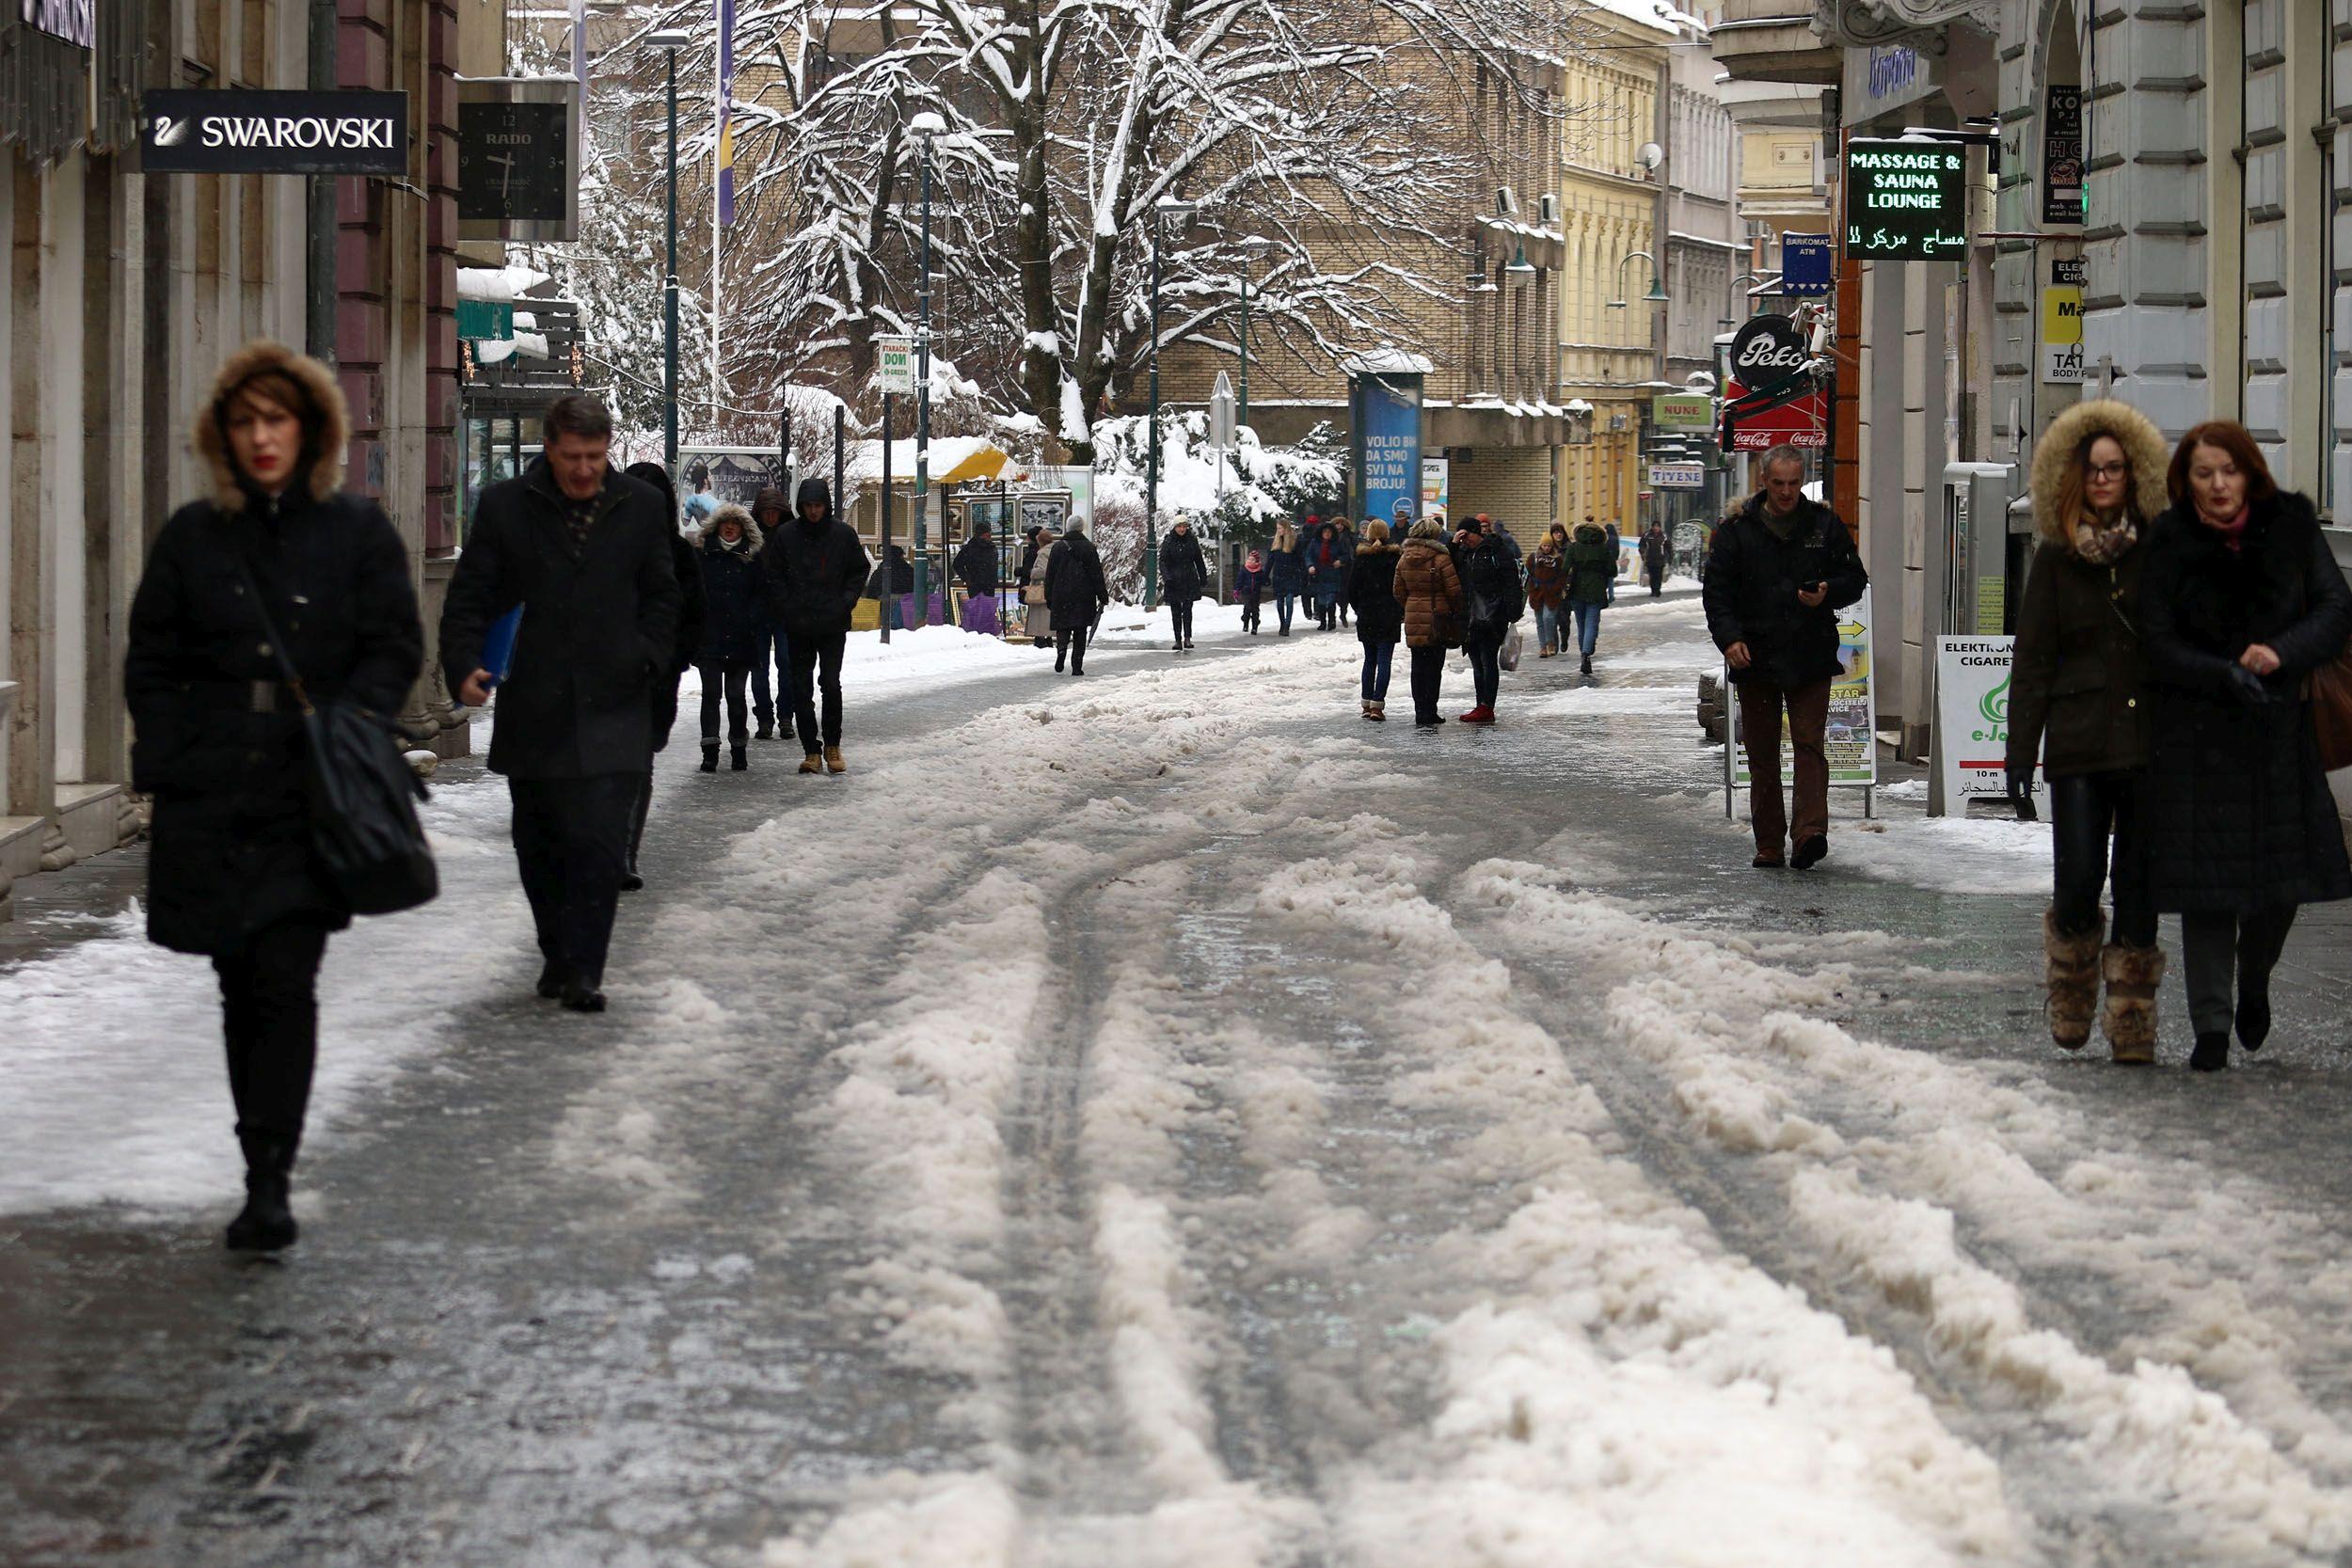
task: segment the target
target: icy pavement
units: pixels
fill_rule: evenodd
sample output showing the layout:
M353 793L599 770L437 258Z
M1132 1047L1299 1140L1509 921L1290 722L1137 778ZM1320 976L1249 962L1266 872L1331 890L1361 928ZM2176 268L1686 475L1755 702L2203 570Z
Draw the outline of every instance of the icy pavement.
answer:
M0 972L14 1129L0 1175L0 1560L14 1563L763 1565L767 1568L1221 1568L2330 1563L2352 1554L2352 1177L2341 1157L2351 1022L2341 911L2310 911L2289 950L2276 1043L2218 1079L2187 1075L2178 983L2166 987L2166 1067L2134 1073L2047 1046L2034 981L2047 839L2010 823L1928 822L1901 786L1871 826L1839 795L1832 861L1811 876L1754 874L1690 712L1706 649L1692 602L1631 600L1606 618L1600 675L1531 658L1486 733L1359 721L1352 635L1240 638L1221 610L1182 659L1137 616L1116 617L1085 682L1055 680L1033 651L930 632L852 654L848 778L799 779L787 746L756 746L750 776L695 774L691 718L665 759L643 894L627 900L604 1018L560 1017L535 1003L496 782L452 780L434 809L451 887L440 905L338 938L329 963L322 1125L302 1172L306 1240L283 1266L234 1264L216 1250L232 1179L205 971L111 927Z

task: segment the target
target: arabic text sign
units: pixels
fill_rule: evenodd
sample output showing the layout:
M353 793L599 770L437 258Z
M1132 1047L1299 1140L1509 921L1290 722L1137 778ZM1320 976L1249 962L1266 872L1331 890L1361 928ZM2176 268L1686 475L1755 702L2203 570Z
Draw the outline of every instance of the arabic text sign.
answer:
M1959 260L1966 246L1966 160L1963 147L1923 141L1855 140L1849 143L1846 251L1854 258L1894 261Z
M1830 783L1834 785L1875 785L1877 781L1870 592L1866 590L1861 599L1838 613L1840 671L1832 680L1824 743ZM1728 704L1735 758L1732 787L1749 787L1751 777L1739 719L1740 705L1736 699ZM1795 779L1793 745L1788 726L1783 721L1781 774L1786 788Z

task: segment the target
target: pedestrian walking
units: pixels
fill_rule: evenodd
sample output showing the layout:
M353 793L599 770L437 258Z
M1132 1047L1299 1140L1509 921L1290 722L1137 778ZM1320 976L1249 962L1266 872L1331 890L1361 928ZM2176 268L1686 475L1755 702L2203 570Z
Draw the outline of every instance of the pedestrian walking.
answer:
M1295 607L1306 585L1303 544L1298 531L1285 521L1277 527L1268 556L1269 579L1278 609L1278 637L1290 636ZM1307 522L1311 526L1314 520L1311 515Z
M770 741L789 725L787 692L789 689L788 638L769 622L764 598L759 610L758 648L753 662L750 688L755 725L754 739ZM777 527L789 516L790 507L784 490L769 485L758 490L750 513L763 538L772 536ZM632 465L628 472L636 473L639 467L657 465Z
M762 555L763 585L771 619L789 640L791 696L796 731L804 754L798 770L803 775L849 771L841 749L843 712L840 674L850 626L871 563L853 528L834 515L829 483L812 476L803 481L796 495L796 515L767 542Z
M1254 636L1259 632L1262 619L1262 599L1267 580L1266 552L1253 547L1248 551L1235 578L1235 592L1242 610L1242 623L1246 633Z
M662 673L656 674L650 693L650 752L656 755L665 749L676 719L679 682L701 645L704 607L699 553L677 526L679 511L673 483L662 465L647 461L629 465L624 472L652 487L662 499L662 515L671 520L670 538L672 568L682 596L672 659ZM642 890L644 884L638 863L653 789L653 765L651 755L633 802L628 852L619 890L625 893Z
M727 739L732 771L748 768L748 724L746 687L759 650L759 628L765 617L762 569L758 561L764 538L746 509L729 502L720 506L700 532L696 547L705 608L703 630L695 659L701 681L702 773L717 771L720 739L721 701L723 694L728 721Z
M1565 601L1568 580L1566 531L1559 523L1553 522L1527 562L1526 571L1528 602L1536 618L1540 657L1553 657L1562 645L1562 610Z
M1318 528L1305 548L1306 572L1318 627L1325 630L1335 629L1337 596L1343 570L1343 557L1338 540L1339 530L1334 523L1326 522Z
M2260 1050L2271 1027L2269 979L2301 904L2352 897L2352 878L2337 807L2321 767L2308 686L2314 672L2344 655L2352 636L2352 597L2307 497L2280 490L2251 436L2236 422L2212 421L2191 429L2177 447L2167 475L2170 506L2153 524L2142 582L2140 634L2154 689L2148 801L2151 869L2155 909L2181 914L2184 977L2195 1043L2190 1067L2202 1071L2226 1068L2232 1031L2248 1051Z
M1438 706L1446 650L1460 641L1464 598L1461 580L1448 547L1442 515L1431 515L1413 525L1394 569L1393 594L1402 610L1404 639L1409 649L1409 673L1417 727L1433 727L1445 722Z
M1605 604L1613 604L1615 584L1622 566L1622 534L1618 524L1613 521L1607 524L1604 531L1609 548L1611 564Z
M1025 606L1025 628L1037 648L1048 647L1054 641L1051 610L1046 586L1051 556L1058 540L1041 525L1029 529L1029 543L1021 564L1018 578Z
M1869 580L1846 526L1829 507L1804 496L1804 460L1799 450L1783 444L1766 452L1761 467L1763 487L1715 532L1713 563L1705 587L1704 607L1711 639L1724 655L1736 690L1751 774L1751 805L1757 868L1809 868L1828 854L1825 733L1831 681L1841 670L1836 611L1860 599ZM1793 853L1783 857L1790 824L1780 778L1780 736L1785 706L1795 757Z
M1389 527L1377 519L1367 522L1364 540L1356 552L1349 578L1349 592L1356 611L1355 626L1364 653L1361 681L1363 718L1383 722L1395 646L1403 632L1404 609L1396 594L1395 579L1400 551L1391 541Z
M1072 676L1083 676L1085 656L1093 627L1111 599L1098 550L1074 517L1054 548L1045 579L1057 645L1057 673L1067 666Z
M1568 576L1566 597L1573 614L1578 639L1581 674L1592 674L1601 615L1611 597L1617 563L1616 548L1600 527L1588 517L1577 530L1565 554Z
M654 692L674 661L681 598L671 560L673 525L659 492L610 467L611 415L599 399L576 392L551 402L543 420L543 452L524 473L485 490L447 593L439 630L440 655L450 689L469 707L487 703L491 673L479 663L485 634L499 617L522 605L512 672L500 687L488 767L508 778L517 864L545 959L537 990L573 1011L603 1011L602 979L637 794L650 763Z
M376 502L341 490L350 420L331 371L275 342L255 341L226 360L195 420L193 449L208 469L213 493L174 512L157 535L130 610L123 689L135 729L132 787L153 798L146 911L149 940L174 951L209 956L219 984L228 1074L245 1166L246 1201L224 1238L232 1250L278 1251L298 1237L288 1196L317 1053L316 976L329 933L348 927L352 911L315 850L303 708L342 703L388 716L403 708L423 663L423 639L405 544ZM290 686L278 655L302 679Z
M1189 519L1179 516L1159 549L1159 570L1161 589L1171 614L1174 648L1180 651L1192 649L1194 605L1208 582L1208 567L1198 537L1192 532Z
M2153 422L2120 401L2078 403L2050 424L2037 448L2030 474L2038 543L2020 603L2010 677L2006 773L2012 799L2030 801L2038 757L2049 784L2053 823L2054 894L2043 921L2047 1022L2056 1044L2072 1051L2087 1043L2095 1012L2116 1063L2153 1063L2156 1035L2156 989L2165 969L2149 875L2144 794L2153 707L2143 693L2144 657L2138 636L2146 531L2166 507L2167 447ZM2111 882L2113 938L2103 944L2101 890ZM2098 1006L2103 974L2107 986L2104 1012Z
M965 628L993 634L997 630L995 602L1000 581L998 553L988 525L977 524L953 559L952 567L967 596L963 622Z
M1457 537L1456 563L1465 601L1463 645L1473 673L1474 706L1459 718L1463 723L1481 725L1495 723L1502 643L1510 628L1524 614L1525 601L1519 570L1507 546L1483 526L1487 520L1483 515L1468 523Z
M1642 537L1639 547L1642 565L1649 587L1649 597L1661 597L1668 555L1667 538L1661 524L1654 521Z
M1343 517L1337 520L1337 542L1340 557L1334 591L1334 599L1340 626L1344 627L1349 625L1353 571L1359 546L1352 520Z

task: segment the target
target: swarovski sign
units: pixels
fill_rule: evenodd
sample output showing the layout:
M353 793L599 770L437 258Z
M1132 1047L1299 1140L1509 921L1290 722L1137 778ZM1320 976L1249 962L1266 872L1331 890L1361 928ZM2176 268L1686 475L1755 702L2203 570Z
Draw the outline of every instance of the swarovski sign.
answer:
M211 89L154 89L144 95L140 124L142 167L148 173L403 174L408 164L407 94L402 92Z
M20 20L24 25L83 49L95 47L95 0L21 0Z

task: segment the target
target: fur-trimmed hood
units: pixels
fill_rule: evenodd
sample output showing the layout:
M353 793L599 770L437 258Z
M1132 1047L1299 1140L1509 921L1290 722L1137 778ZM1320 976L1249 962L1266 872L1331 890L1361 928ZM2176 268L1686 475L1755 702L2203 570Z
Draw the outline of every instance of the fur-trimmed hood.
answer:
M743 547L741 553L746 560L757 558L763 544L762 531L748 510L739 504L730 502L720 505L701 528L695 539L696 548L715 553L720 549L719 532L722 522L732 520L738 522L743 530Z
M2121 443L2133 468L2134 500L2142 527L2153 521L2169 504L2165 482L2171 453L2160 431L2145 415L2119 400L2108 399L2081 402L2053 420L2036 448L2030 469L2030 489L2038 535L2046 542L2072 549L2071 520L2058 516L2058 496L2067 467L2087 442L2104 434Z
M229 451L224 419L227 403L241 387L259 372L278 372L293 380L311 401L316 412L315 448L307 483L312 499L324 502L342 488L350 433L348 408L331 372L319 362L274 341L257 339L226 359L194 421L191 448L209 468L215 503L223 513L241 513L247 499Z

